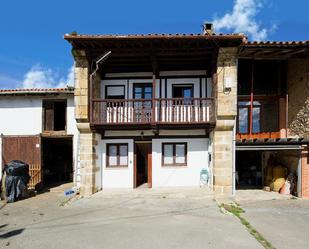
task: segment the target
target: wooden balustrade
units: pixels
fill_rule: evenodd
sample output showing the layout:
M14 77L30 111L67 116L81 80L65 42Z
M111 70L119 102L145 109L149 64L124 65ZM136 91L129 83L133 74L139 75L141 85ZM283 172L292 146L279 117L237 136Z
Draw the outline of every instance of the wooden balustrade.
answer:
M132 99L110 100L93 100L92 107L92 117L91 122L93 125L110 124L153 124L157 123L162 124L178 124L176 123L185 124L210 123L215 122L214 111L214 100L211 98L168 98L166 99L157 99L153 100L149 99Z

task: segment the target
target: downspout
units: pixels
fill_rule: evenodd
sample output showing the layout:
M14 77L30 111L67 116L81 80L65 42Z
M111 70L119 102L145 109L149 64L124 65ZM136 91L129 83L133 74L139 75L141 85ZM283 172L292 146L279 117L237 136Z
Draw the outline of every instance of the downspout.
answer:
M236 194L236 162L236 116L234 119L233 135L232 146L232 196L234 197Z

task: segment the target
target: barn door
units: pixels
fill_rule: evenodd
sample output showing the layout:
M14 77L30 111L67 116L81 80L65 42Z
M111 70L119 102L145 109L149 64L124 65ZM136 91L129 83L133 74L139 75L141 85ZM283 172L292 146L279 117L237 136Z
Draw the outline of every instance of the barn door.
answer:
M31 178L30 180L29 187L38 189L42 187L42 176L41 153L41 137L38 135L34 136L2 136L2 168L6 164L13 160L19 160L23 161L29 165L30 174Z

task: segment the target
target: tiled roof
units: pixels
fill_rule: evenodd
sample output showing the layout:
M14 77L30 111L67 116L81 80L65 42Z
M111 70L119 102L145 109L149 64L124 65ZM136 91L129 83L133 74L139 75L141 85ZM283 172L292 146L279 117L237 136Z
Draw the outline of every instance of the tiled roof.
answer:
M74 92L74 88L72 87L67 87L65 88L41 88L23 89L19 88L15 89L0 89L0 95L14 95L31 94L47 94L62 93L73 94Z
M204 34L198 33L194 34L194 33L187 34L183 33L169 34L163 33L159 34L155 33L145 34L128 34L124 35L118 34L96 34L92 35L86 34L76 34L72 33L74 34L66 34L65 33L64 38L69 40L74 39L145 39L150 38L148 39L157 38L210 38L220 38L224 39L225 38L230 39L245 38L245 35L241 33L239 34L221 34L223 33L215 34Z
M245 46L295 46L293 45L298 46L309 45L309 40L304 40L306 41L247 41L245 44Z

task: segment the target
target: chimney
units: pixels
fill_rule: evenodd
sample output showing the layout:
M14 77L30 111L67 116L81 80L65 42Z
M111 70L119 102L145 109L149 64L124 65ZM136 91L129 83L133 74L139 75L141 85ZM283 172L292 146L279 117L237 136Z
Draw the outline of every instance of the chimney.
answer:
M207 23L207 22L203 24L203 34L206 35L212 35L214 33L213 30L213 24L211 23Z

